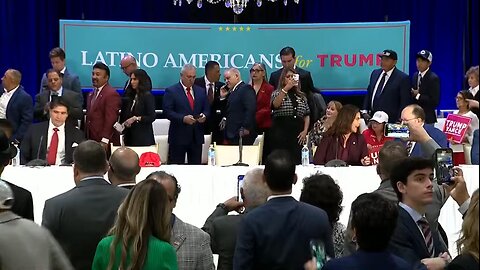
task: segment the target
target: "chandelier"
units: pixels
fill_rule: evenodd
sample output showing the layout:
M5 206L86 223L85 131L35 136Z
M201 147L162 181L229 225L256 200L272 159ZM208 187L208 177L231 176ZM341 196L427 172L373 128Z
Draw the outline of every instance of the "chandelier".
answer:
M222 2L224 2L225 7L229 8L233 8L232 9L235 14L241 14L244 10L246 7L249 0L196 0L197 4L197 8L202 8L203 4L203 1L206 1L211 4L218 4ZM182 6L182 2L186 1L189 5L190 4L195 0L173 0L173 4L175 5ZM273 2L282 1L282 0L252 0L252 2L256 2L256 6L260 7L262 6L262 2L265 1ZM288 0L283 0L283 2L286 7L288 3ZM293 0L294 3L298 4L300 0Z

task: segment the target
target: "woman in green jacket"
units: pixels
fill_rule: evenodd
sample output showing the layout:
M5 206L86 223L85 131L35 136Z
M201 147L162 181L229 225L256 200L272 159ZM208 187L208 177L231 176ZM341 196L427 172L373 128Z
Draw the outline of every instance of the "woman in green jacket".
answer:
M128 270L152 269L159 270L178 270L175 249L169 244L170 232L170 214L168 210L168 198L165 190L162 185L153 180L145 180L136 185L130 192L123 203L119 206L118 215L116 221L108 236L102 239L98 244L92 267L93 270L109 270L113 269Z

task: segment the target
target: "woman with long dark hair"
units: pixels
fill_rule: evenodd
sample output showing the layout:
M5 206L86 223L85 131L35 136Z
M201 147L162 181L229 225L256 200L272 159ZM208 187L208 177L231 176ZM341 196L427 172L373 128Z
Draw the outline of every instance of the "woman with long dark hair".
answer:
M150 269L165 270L178 269L175 249L169 244L170 234L170 222L171 216L168 208L169 203L167 194L163 186L155 180L145 180L134 186L127 196L124 202L120 205L115 223L108 235L99 242L95 255L92 268L94 270L132 269L130 270Z
M152 124L155 119L155 101L154 97L151 93L151 85L149 76L143 69L137 69L131 73L130 78L131 78L129 86L127 88L122 101L122 106L120 120L124 127L124 142L125 146L147 146L154 145L155 143Z

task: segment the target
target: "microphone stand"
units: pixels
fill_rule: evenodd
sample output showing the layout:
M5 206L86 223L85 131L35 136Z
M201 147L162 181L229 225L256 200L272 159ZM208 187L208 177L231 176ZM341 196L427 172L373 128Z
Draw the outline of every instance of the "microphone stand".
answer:
M238 159L237 163L230 165L233 166L246 166L248 167L249 165L242 162L243 143L242 140L243 134L243 130L240 130L239 143L239 161Z

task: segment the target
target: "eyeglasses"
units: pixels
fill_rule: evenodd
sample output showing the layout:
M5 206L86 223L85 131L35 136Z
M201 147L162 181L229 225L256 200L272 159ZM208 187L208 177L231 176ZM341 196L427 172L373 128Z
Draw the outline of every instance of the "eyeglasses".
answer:
M402 122L408 122L412 120L419 119L417 118L412 118L410 119L401 119Z
M125 66L121 66L121 69L124 70L133 64L134 63L129 63L129 64Z
M254 68L250 69L251 74L253 72L262 72L265 70L261 69L252 69Z

